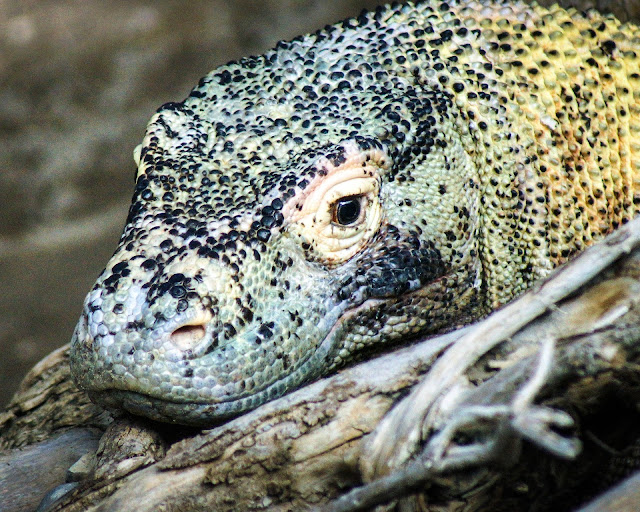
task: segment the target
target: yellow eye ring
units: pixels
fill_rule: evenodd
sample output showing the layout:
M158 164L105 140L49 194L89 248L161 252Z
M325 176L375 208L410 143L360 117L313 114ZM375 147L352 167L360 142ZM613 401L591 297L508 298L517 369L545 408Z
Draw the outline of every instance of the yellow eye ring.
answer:
M379 228L382 220L382 209L379 196L382 174L388 171L389 163L388 157L380 150L371 150L363 151L351 142L344 143L345 159L336 167L327 159L318 160L317 167L322 170L302 192L287 202L282 211L288 223L287 232L293 237L298 239L308 257L329 265L338 264L346 261L363 249L373 237Z

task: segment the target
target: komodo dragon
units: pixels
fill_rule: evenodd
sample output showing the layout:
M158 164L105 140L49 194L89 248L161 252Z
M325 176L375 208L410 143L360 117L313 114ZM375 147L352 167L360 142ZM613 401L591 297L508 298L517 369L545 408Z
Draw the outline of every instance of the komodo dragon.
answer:
M71 363L76 382L97 402L163 421L206 425L261 405L368 352L473 321L512 299L563 262L634 216L640 207L640 35L637 27L600 14L500 0L394 4L278 45L264 55L234 61L207 74L183 102L163 105L152 119L136 156L138 170L132 206L118 249L86 299L72 343Z

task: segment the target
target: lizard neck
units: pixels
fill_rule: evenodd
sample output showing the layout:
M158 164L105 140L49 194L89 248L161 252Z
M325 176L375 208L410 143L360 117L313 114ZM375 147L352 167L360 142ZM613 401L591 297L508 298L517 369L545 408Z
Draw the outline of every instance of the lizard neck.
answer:
M480 21L469 3L460 10L462 24L479 26L477 51L462 64L463 73L477 80L473 93L456 99L471 123L480 128L472 131L474 156L482 185L480 244L487 299L493 307L503 304L529 287L532 282L545 276L554 268L633 217L640 209L640 94L638 88L640 69L634 48L638 29L592 11L585 13L555 7L550 11L517 3L507 9L485 8Z

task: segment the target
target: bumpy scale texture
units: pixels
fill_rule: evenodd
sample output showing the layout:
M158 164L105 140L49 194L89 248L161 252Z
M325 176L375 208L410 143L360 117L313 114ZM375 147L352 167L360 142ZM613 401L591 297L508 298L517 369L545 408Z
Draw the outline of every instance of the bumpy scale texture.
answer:
M153 116L137 155L138 173L131 211L117 251L88 296L72 344L72 371L79 385L100 403L168 422L208 424L258 406L373 350L477 319L527 289L535 280L634 216L640 205L640 71L636 51L640 46L637 28L600 15L498 0L408 3L381 8L278 46L262 56L234 61L207 74L184 102L166 104Z

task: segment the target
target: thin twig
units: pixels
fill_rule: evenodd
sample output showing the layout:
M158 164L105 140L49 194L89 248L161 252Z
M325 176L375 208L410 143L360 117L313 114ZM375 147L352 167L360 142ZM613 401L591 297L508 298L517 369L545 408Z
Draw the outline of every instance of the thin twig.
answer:
M442 430L433 436L417 460L385 477L352 491L320 510L324 512L354 512L364 510L402 498L417 491L423 491L430 481L446 472L480 466L499 461L506 462L505 453L518 453L520 438L525 437L551 453L568 458L574 457L579 453L580 444L577 440L564 438L551 430L550 426L568 427L573 425L573 419L564 412L533 404L535 397L545 384L552 368L555 340L549 336L542 344L538 361L529 380L517 391L510 405L477 405L465 406L448 419ZM455 445L453 440L463 429L476 426L486 420L497 423L489 440L462 446ZM516 459L507 461L513 463Z
M323 507L319 508L317 512L356 512L369 510L378 505L384 504L423 489L434 478L445 473L485 465L496 459L496 445L492 442L485 444L450 448L446 458L436 462L429 460L420 459L411 463L405 468L362 487L353 490L336 500Z

